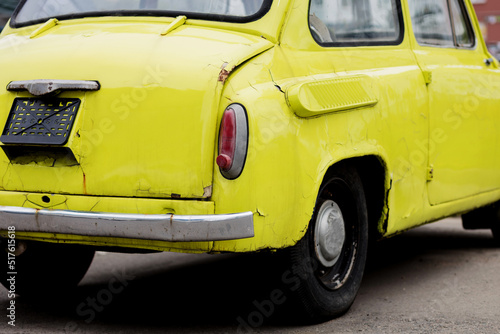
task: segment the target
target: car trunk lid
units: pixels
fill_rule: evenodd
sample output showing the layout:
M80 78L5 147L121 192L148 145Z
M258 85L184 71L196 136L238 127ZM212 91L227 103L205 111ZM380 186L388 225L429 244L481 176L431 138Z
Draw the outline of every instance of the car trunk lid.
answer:
M5 190L16 191L81 194L101 196L196 198L210 197L214 166L217 120L221 89L232 68L270 48L273 44L257 36L208 28L184 25L165 35L160 34L166 29L157 24L94 23L90 24L64 23L34 38L21 34L11 34L0 40L0 85L6 87L11 82L31 80L65 80L94 81L100 84L99 90L62 90L54 99L78 99L80 104L66 142L62 145L10 144L3 144L4 152L0 157L1 188ZM3 107L0 117L1 126L8 122L10 109L16 99L36 98L27 90L19 89L0 92L0 103Z

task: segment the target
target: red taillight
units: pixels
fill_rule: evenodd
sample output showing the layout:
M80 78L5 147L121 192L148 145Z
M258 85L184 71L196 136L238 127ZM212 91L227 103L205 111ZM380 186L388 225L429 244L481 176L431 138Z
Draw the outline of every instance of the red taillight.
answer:
M222 175L228 179L235 179L239 177L243 170L245 164L248 146L248 121L245 108L239 104L231 104L225 111L222 117L219 133L219 142L218 155L216 161Z
M217 163L220 168L224 171L228 171L231 169L233 162L235 153L236 141L236 118L235 111L229 107L224 113L221 123L219 138L219 155L217 158Z

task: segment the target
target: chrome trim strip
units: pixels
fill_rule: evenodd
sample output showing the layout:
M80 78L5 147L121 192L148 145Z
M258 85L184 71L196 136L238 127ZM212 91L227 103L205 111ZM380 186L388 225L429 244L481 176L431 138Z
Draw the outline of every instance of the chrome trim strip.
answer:
M43 96L51 94L55 94L61 91L73 90L92 91L96 91L100 90L100 86L99 82L95 81L86 81L64 80L52 80L43 79L39 80L15 81L9 83L7 86L7 90L12 91L22 91L27 90L31 94L35 96Z
M233 240L254 237L253 212L216 215L198 215L188 216L168 214L152 215L135 214L103 213L42 209L38 210L30 208L0 206L0 230L7 231L9 226L14 226L17 232L53 233L97 237L110 237L177 242L210 241Z

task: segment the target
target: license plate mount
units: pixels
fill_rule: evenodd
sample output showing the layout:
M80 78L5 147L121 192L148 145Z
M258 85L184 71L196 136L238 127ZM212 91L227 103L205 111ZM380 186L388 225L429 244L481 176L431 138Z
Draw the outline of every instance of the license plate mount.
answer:
M68 140L79 109L81 104L81 100L73 98L51 98L47 99L33 98L16 98L13 103L11 110L0 140L4 144L54 145L64 145Z

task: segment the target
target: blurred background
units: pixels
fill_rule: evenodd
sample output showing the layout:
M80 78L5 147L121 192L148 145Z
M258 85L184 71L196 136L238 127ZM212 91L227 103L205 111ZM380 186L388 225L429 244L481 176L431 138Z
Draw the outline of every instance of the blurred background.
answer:
M481 28L484 37L489 50L497 59L500 59L500 0L472 0Z
M0 0L0 31L1 31L9 19L12 13L17 5L19 1L20 0Z

